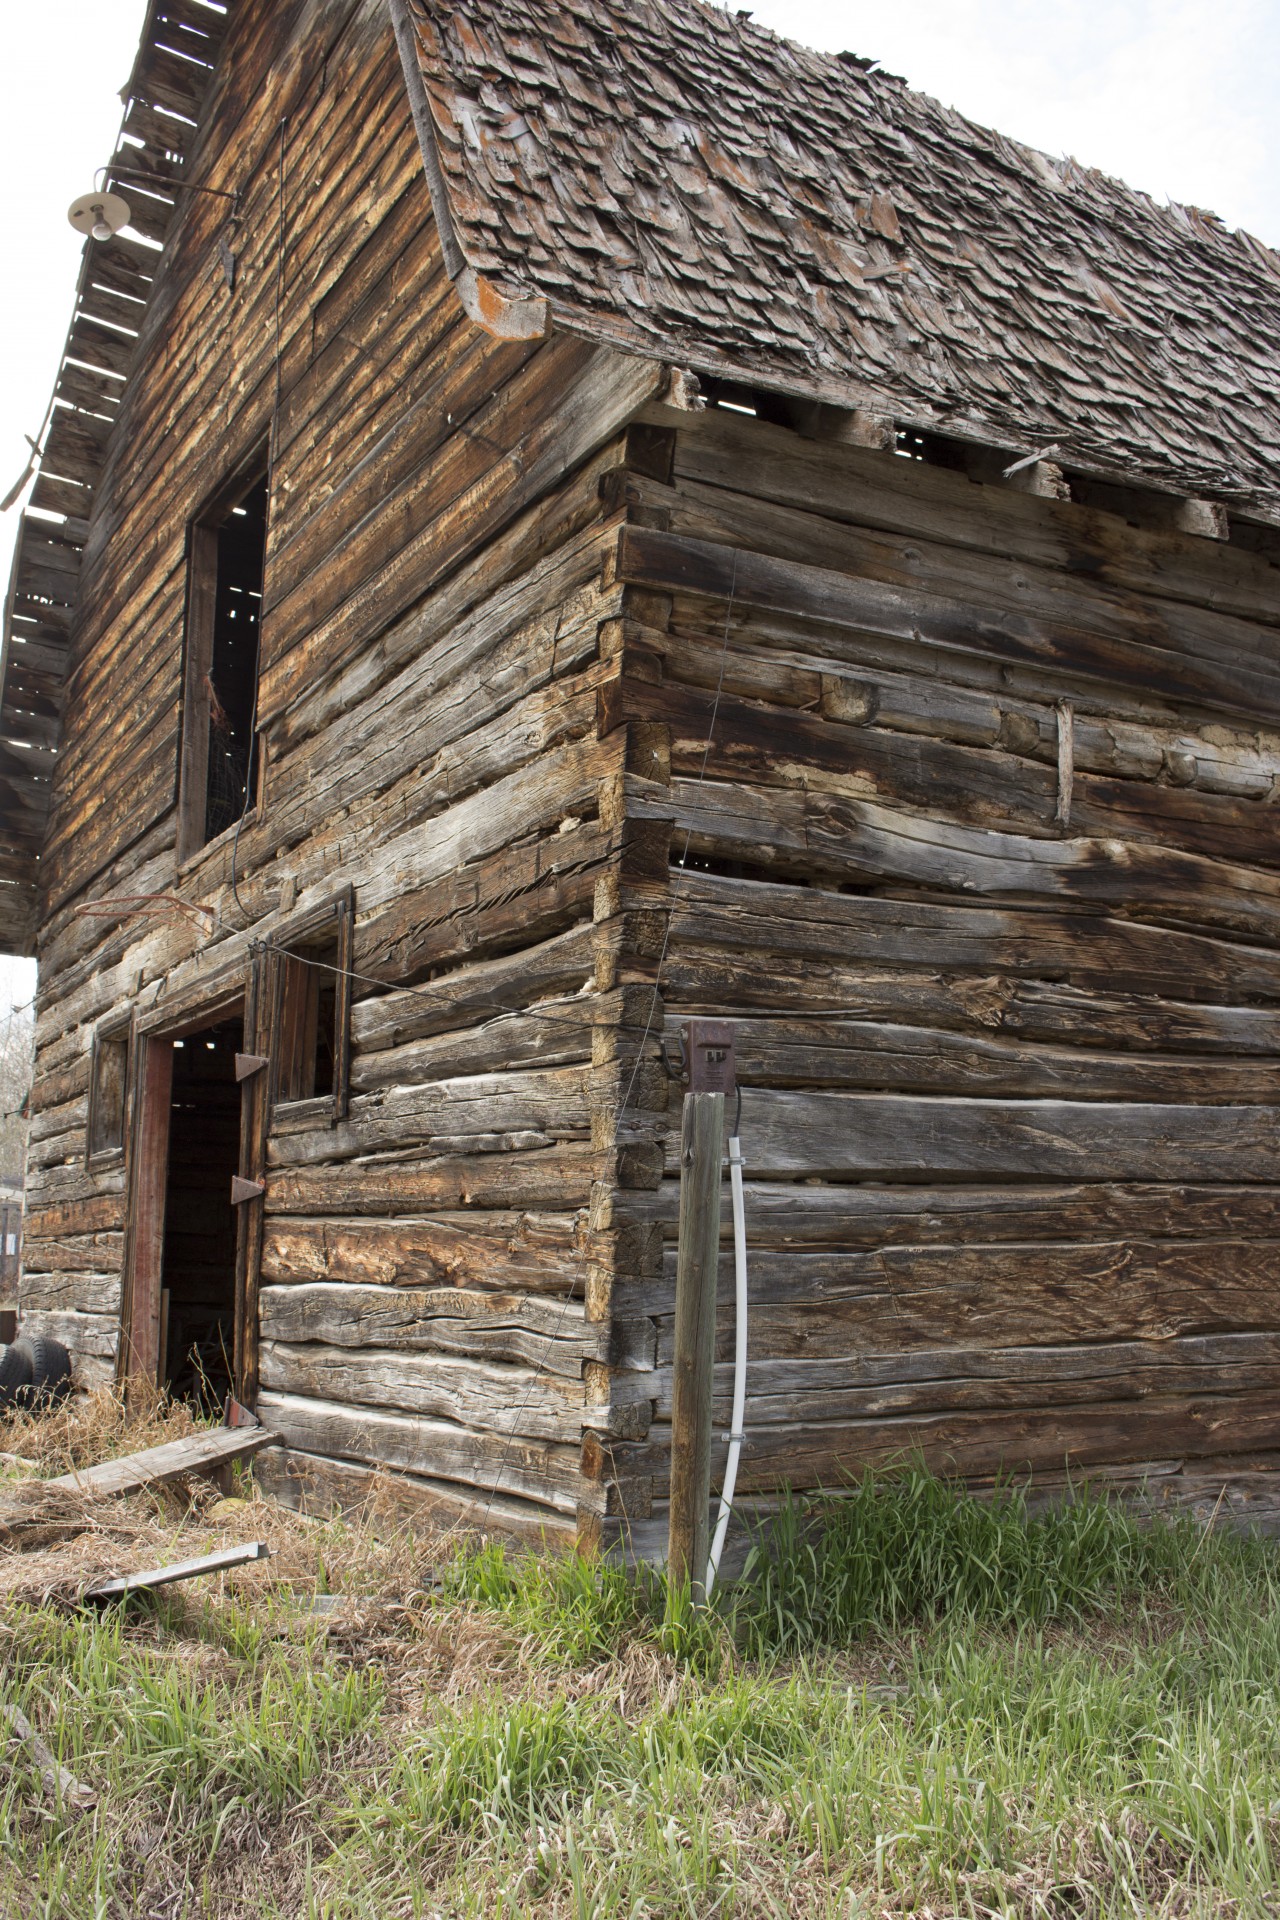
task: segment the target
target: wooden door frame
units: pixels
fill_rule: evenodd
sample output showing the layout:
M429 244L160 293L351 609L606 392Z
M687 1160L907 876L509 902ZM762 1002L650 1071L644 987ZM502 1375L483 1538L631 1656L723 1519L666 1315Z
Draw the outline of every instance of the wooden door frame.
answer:
M122 1386L157 1386L164 1357L160 1352L161 1291L170 1137L174 1042L240 1014L247 1035L241 1046L251 1051L257 995L256 970L252 978L195 1005L185 1004L180 1012L158 1010L139 1019L136 1031L135 1089L127 1187L126 1234L117 1376ZM246 1356L243 1350L250 1261L246 1257L250 1238L245 1207L240 1207L234 1275L235 1348L232 1367L237 1390L243 1383ZM240 1137L240 1167L247 1165L255 1099L253 1080L243 1082ZM256 1264L252 1290L256 1333Z

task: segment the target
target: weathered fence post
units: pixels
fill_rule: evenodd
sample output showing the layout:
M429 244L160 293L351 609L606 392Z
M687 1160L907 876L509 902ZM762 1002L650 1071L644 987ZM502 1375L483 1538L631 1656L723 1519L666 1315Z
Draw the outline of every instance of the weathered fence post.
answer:
M693 1019L683 1027L687 1089L682 1114L678 1261L675 1308L668 1574L673 1590L688 1585L695 1604L703 1604L710 1539L710 1467L712 1424L712 1389L719 1248L725 1095L735 1089L734 1032L731 1022Z

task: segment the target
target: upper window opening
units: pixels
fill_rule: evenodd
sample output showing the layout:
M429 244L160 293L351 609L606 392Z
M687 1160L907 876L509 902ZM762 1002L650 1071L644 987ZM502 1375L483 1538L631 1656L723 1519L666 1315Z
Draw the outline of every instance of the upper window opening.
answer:
M216 590L212 655L209 677L208 754L204 840L210 840L234 822L256 799L257 770L253 739L259 657L259 636L266 538L267 483L264 475L216 528Z
M266 474L262 473L223 500L191 527L180 857L187 857L239 820L257 801L258 767L255 728L268 495Z

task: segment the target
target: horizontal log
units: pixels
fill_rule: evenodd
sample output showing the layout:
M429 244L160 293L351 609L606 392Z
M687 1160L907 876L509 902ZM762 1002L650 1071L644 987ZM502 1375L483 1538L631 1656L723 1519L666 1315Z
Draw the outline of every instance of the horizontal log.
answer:
M472 1218L458 1223L479 1232L473 1214L506 1207L540 1210L586 1205L601 1165L600 1157L585 1143L575 1142L530 1150L517 1150L500 1155L414 1156L395 1161L357 1159L328 1165L279 1167L268 1169L265 1209L268 1216L351 1214L392 1220L434 1209L472 1211Z
M924 1093L965 1093L1108 1101L1149 1101L1179 1104L1268 1104L1276 1098L1277 1074L1274 1060L1229 1060L1102 1052L1096 1045L1071 1048L967 1035L881 1020L746 1018L735 1019L735 1055L738 1075L744 1084L772 1088L915 1090ZM668 1013L665 1031L669 1050L677 1043L681 1019Z
M405 1469L434 1479L503 1492L542 1502L572 1514L580 1494L580 1448L474 1432L446 1422L267 1392L259 1399L259 1416L289 1446L311 1454L358 1461L371 1466Z
M358 1406L400 1409L456 1422L483 1431L570 1443L579 1441L588 1407L584 1385L522 1365L499 1365L457 1357L425 1356L382 1348L349 1349L269 1340L262 1342L260 1363L262 1387L278 1392Z
M598 996L579 995L538 1001L523 1012L493 1014L483 1025L425 1038L354 1059L350 1076L352 1091L362 1093L411 1087L456 1076L502 1071L523 1066L555 1066L591 1060L593 1023L601 1019Z
M24 1272L28 1275L53 1271L68 1274L78 1271L98 1273L114 1273L120 1270L123 1254L123 1233L118 1231L70 1232L59 1235L55 1241L44 1239L28 1220L24 1251Z
M1049 1476L1175 1456L1192 1457L1275 1448L1277 1433L1274 1390L1233 1395L1152 1395L1148 1399L1050 1408L985 1409L765 1428L753 1433L741 1456L738 1483L744 1494L825 1489L836 1493L865 1471L899 1467L917 1458L935 1472L964 1477L1027 1472ZM662 1472L669 1427L655 1425L648 1439L624 1456L632 1471ZM712 1485L722 1478L726 1448L717 1433L712 1450Z
M264 1450L254 1462L254 1480L286 1507L320 1516L338 1513L377 1518L386 1517L416 1528L438 1528L454 1536L462 1529L483 1535L514 1538L535 1546L572 1545L577 1530L570 1520L550 1506L505 1495L472 1495L457 1485L399 1471L387 1472L353 1462L333 1460L293 1448L277 1447Z
M1274 1330L1279 1325L1280 1240L1102 1240L1085 1243L888 1244L870 1252L751 1249L748 1225L752 1352L757 1356L830 1358L904 1353L949 1345L966 1348L1073 1344ZM674 1309L674 1250L660 1278L615 1282L614 1312L669 1318ZM733 1301L732 1260L726 1248L720 1260L718 1300L726 1310ZM670 1351L665 1333L658 1357Z
M799 1093L744 1089L742 1131L746 1167L756 1177L792 1174L929 1180L936 1177L1267 1182L1276 1178L1279 1112L1275 1107L1210 1106L1049 1100L1010 1101L861 1094ZM678 1142L667 1144L672 1171Z
M765 878L734 878L685 868L674 893L671 948L676 966L684 942L750 955L790 955L808 971L820 961L906 971L941 969L950 976L1003 974L1106 991L1122 990L1197 1002L1280 1001L1280 953L1165 925L1158 928L1082 907L1026 910L1014 905L841 895L832 888L789 885Z
M804 1034L810 1015L843 1016L890 1026L1003 1036L1027 1042L1057 1043L1061 1049L1110 1048L1118 1055L1163 1053L1182 1057L1183 1070L1198 1074L1201 1063L1184 1056L1232 1056L1229 1073L1245 1061L1251 1067L1280 1053L1280 1019L1270 1008L1204 1005L1148 993L1106 991L1100 984L1086 986L1000 973L946 972L840 963L824 957L785 952L771 942L785 938L784 928L763 925L761 946L740 951L679 938L671 941L663 971L663 1003L673 1018L691 1011L743 1020L764 1011L776 1017L778 1028ZM1105 944L1106 923L1093 922ZM1082 947L1088 937L1083 924L1079 930Z
M1260 1393L1280 1386L1280 1332L1055 1347L963 1348L889 1355L853 1354L839 1360L765 1358L748 1365L746 1424L755 1432L770 1426L971 1409L1072 1407L1091 1402L1143 1401L1154 1395ZM713 1385L714 1418L725 1422L731 1415L733 1367L724 1363L724 1350L732 1351L731 1338L722 1345ZM671 1419L671 1360L654 1375L657 1419Z
M590 913L598 881L616 868L619 849L626 844L627 826L609 834L594 820L563 830L546 830L540 836L498 849L405 892L356 926L356 965L360 972L396 983L431 969L557 935Z
M869 1252L879 1247L1085 1240L1117 1241L1280 1240L1280 1186L1079 1184L984 1186L877 1186L748 1180L743 1188L750 1246L800 1250L829 1247ZM659 1226L673 1239L678 1209L678 1182L672 1178L653 1191L616 1192L600 1213L600 1225ZM1034 1261L1041 1249L1028 1244L1024 1255ZM726 1242L730 1230L727 1212L721 1230Z
M581 1249L581 1220L575 1215L479 1211L474 1214L424 1218L397 1211L393 1218L269 1218L264 1234L262 1265L264 1277L286 1285L319 1280L381 1286L432 1285L456 1289L471 1287L559 1294L571 1287L575 1260ZM378 1169L370 1168L365 1178L376 1182Z
M118 1316L121 1302L122 1284L119 1272L96 1272L80 1268L68 1271L46 1270L33 1273L25 1262L18 1289L18 1304L21 1313L69 1312L94 1316Z
M401 1047L413 1040L462 1028L476 1019L554 995L559 991L578 992L593 972L593 926L585 920L544 942L471 966L463 966L413 988L385 993L355 1002L351 1013L352 1038L357 1058L381 1050Z
M383 1288L321 1283L263 1287L259 1296L260 1326L265 1339L297 1343L318 1342L347 1348L372 1347L453 1354L474 1359L521 1362L580 1381L585 1360L609 1361L609 1328L585 1322L582 1303L567 1297L554 1301L508 1293L467 1291L457 1288ZM652 1349L654 1336L650 1326L647 1343Z
M500 1152L540 1147L589 1134L590 1118L585 1068L565 1067L542 1071L494 1073L357 1096L350 1103L349 1118L332 1129L272 1137L268 1163L276 1165L329 1161L429 1143L437 1154Z
M69 1310L48 1310L33 1308L29 1311L24 1308L20 1330L24 1337L40 1336L58 1341L68 1349L72 1357L74 1380L81 1382L81 1359L114 1361L119 1333L119 1322L116 1316Z
M905 883L978 898L1010 897L1082 904L1167 920L1179 926L1217 926L1266 942L1280 941L1280 875L1180 852L1175 847L1083 838L1053 840L957 825L865 801L818 793L768 792L736 784L678 780L660 800L637 790L629 805L637 818L673 819L696 853L764 863L779 869L864 883Z

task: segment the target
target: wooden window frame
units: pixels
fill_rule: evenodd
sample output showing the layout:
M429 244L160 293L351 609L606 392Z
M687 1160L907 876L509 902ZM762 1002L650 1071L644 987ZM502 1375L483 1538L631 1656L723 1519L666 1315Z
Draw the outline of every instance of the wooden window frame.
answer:
M354 898L349 884L319 907L293 919L271 936L275 976L271 1026L271 1131L287 1132L337 1126L346 1116L349 1108L350 1042ZM280 1088L303 1013L290 1003L290 986L309 965L305 959L293 959L289 950L317 944L322 940L336 942L333 1092L299 1099L282 1096Z
M186 541L187 575L183 622L183 664L176 857L179 869L185 868L215 842L205 838L208 796L210 704L209 678L212 671L216 612L219 532L227 515L249 489L269 472L269 444L262 440L188 523ZM262 805L265 768L261 739L253 739L249 753L259 756L254 805L246 810L240 825L252 823ZM262 623L259 615L258 677L262 667Z
M93 1034L86 1127L86 1165L94 1171L123 1164L129 1129L130 1075L133 1062L133 1015L103 1021ZM121 1048L118 1095L113 1092L111 1096L117 1122L111 1139L101 1146L94 1143L104 1124L103 1106L107 1096L106 1086L108 1054L110 1048Z

